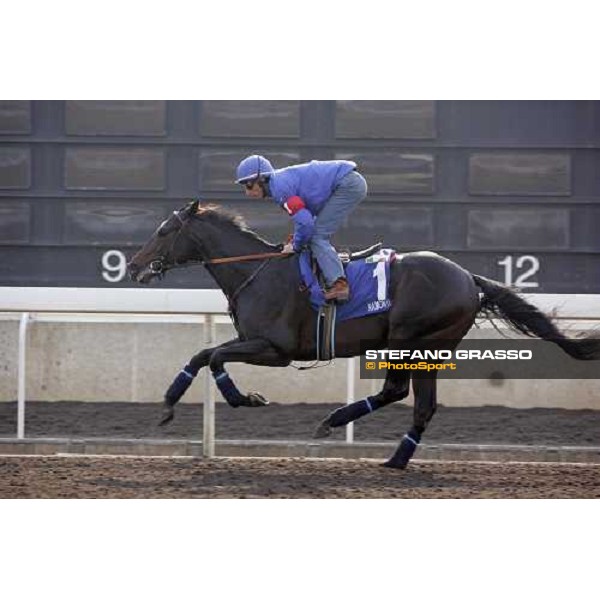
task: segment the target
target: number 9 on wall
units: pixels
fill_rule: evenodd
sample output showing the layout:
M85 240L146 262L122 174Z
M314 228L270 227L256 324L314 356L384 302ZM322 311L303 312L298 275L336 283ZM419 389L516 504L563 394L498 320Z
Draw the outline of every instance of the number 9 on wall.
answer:
M123 280L127 271L127 263L126 258L123 252L118 250L109 250L104 252L101 259L102 275L103 279L111 283L117 283Z

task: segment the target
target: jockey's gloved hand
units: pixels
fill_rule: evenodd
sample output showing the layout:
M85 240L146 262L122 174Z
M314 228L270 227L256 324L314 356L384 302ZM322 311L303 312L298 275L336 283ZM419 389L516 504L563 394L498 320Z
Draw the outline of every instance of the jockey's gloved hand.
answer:
M284 248L287 246L291 245L293 240L293 234L288 234L286 239L285 242L283 242L279 244L277 244L277 250L280 252L284 252Z
M288 242L283 247L281 251L283 253L294 253L295 251L293 247L292 243Z

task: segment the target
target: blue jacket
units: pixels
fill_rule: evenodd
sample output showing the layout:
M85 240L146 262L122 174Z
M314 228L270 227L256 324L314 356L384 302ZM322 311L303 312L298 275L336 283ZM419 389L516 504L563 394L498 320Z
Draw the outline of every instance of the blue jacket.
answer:
M269 192L274 201L291 215L295 226L293 241L294 250L298 251L309 242L314 232L314 220L332 194L343 177L356 168L356 163L344 160L320 161L314 160L308 163L295 165L274 171L269 180Z

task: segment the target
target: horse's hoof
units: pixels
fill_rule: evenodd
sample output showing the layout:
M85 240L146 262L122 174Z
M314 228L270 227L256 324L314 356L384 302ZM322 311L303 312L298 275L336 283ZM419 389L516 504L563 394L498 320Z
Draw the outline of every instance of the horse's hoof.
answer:
M318 426L313 435L313 439L317 439L329 437L332 433L332 429L329 423L329 419L326 419Z
M165 406L163 409L161 418L159 422L159 426L163 426L170 422L174 419L174 408L169 406Z
M390 468L398 470L405 470L408 464L407 462L403 463L389 460L381 464L382 467Z
M254 407L265 406L269 404L269 403L260 393L256 392L249 392L247 396L248 402L248 406Z

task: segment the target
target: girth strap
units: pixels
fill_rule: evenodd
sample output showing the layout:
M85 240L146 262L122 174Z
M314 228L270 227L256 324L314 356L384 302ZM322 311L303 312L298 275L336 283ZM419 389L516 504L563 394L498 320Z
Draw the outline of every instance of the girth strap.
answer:
M317 361L332 361L335 357L335 333L337 305L334 303L326 303L319 308L317 319L316 346Z

